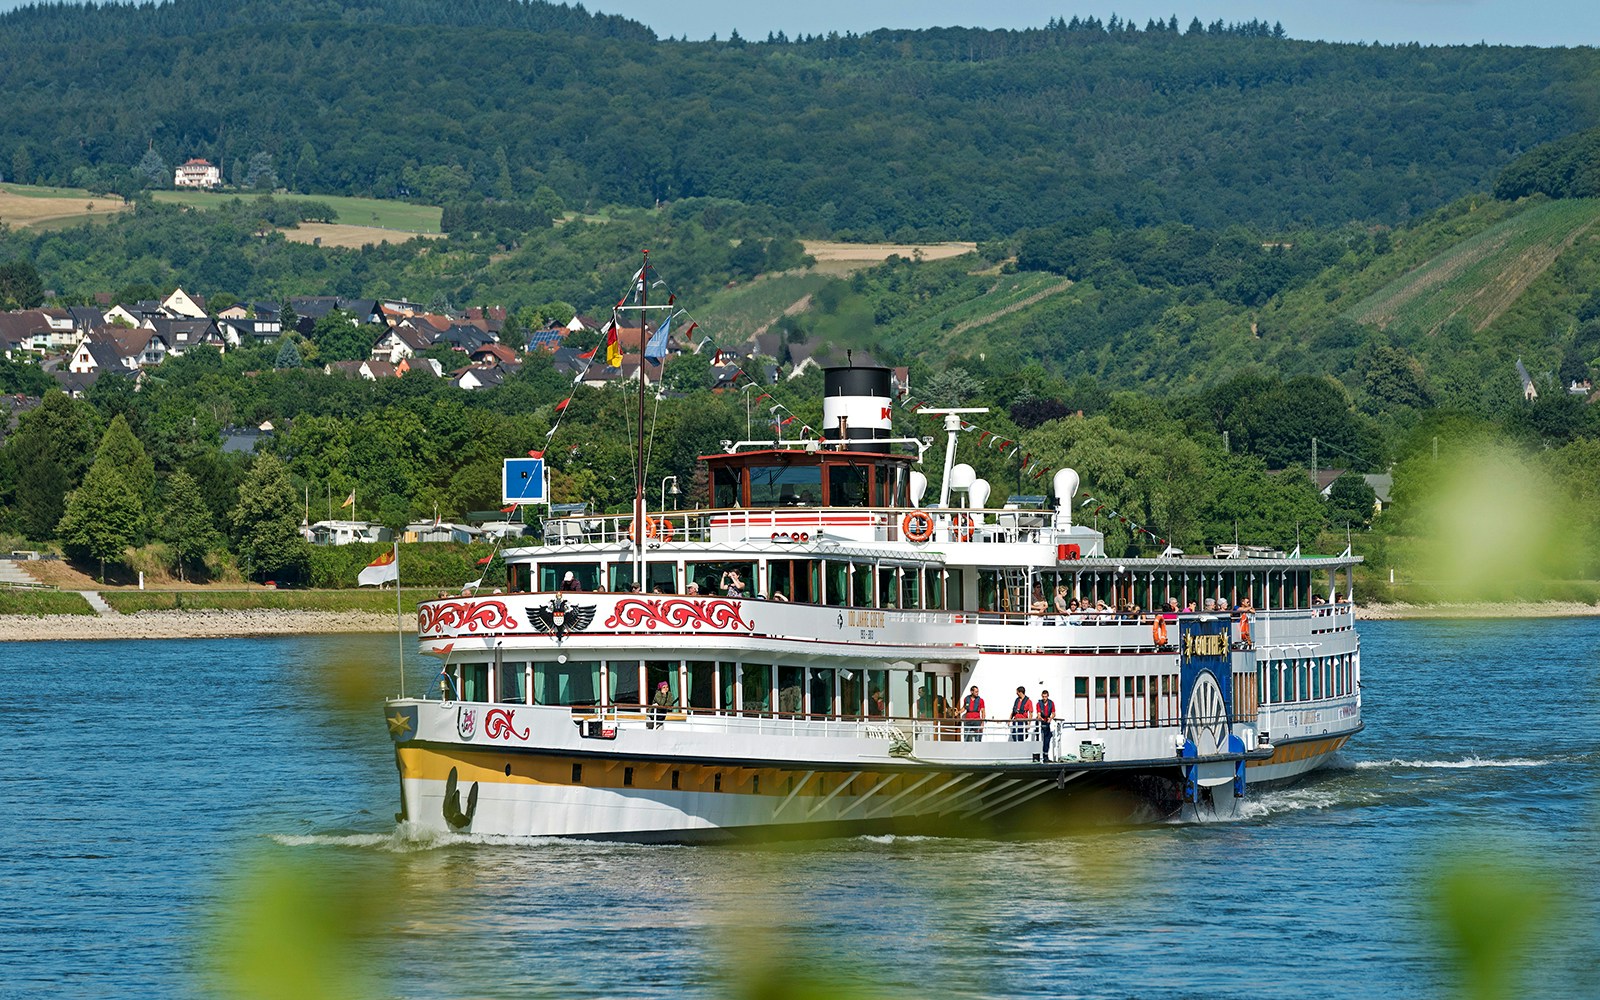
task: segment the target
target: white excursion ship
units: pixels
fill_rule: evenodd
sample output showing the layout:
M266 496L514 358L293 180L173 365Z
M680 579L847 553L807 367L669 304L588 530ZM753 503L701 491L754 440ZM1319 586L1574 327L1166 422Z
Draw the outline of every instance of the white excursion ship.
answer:
M443 657L437 692L384 705L401 781L401 819L430 828L480 834L678 841L918 830L954 834L1064 825L1109 804L1119 817L1168 814L1187 803L1225 811L1251 787L1293 779L1315 768L1360 730L1360 653L1351 597L1353 558L1243 551L1210 557L1108 557L1102 534L1073 520L1078 475L1066 469L1053 476L1053 495L989 506L990 485L954 459L962 417L939 410L949 441L936 497L918 467L929 440L892 437L890 372L879 367L828 370L822 440L735 442L708 458L710 509L645 513L641 488L632 516L567 515L544 520L542 544L504 550L510 592L442 598L419 607L420 649Z

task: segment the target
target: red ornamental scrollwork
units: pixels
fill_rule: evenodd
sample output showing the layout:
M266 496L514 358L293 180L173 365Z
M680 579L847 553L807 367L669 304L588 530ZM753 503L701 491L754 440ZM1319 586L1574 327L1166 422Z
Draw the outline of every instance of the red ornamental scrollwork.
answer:
M653 600L629 598L617 602L611 615L604 624L609 628L634 629L642 626L649 629L663 628L678 630L690 628L722 631L740 628L753 631L754 625L742 617L740 605L736 601L719 599L697 601L684 599Z
M458 602L436 602L419 605L418 628L421 634L430 634L450 630L470 632L518 628L518 623L508 612L504 603L500 601L462 601Z
M484 730L485 736L490 739L508 739L514 736L525 743L529 738L531 730L525 726L520 732L514 726L512 710L502 709L490 709L485 713Z

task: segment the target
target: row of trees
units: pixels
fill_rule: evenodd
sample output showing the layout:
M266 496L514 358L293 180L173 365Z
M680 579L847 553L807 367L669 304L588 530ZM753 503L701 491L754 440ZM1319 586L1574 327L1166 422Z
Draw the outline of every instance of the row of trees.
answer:
M1592 123L1586 91L1600 57L1592 49L1538 50L1507 47L1381 48L1292 41L1260 22L1158 30L1089 30L877 32L774 46L663 42L573 9L563 16L588 27L529 33L534 3L474 3L424 18L417 3L394 0L308 15L301 1L194 3L95 8L45 7L6 16L0 36L0 151L14 181L63 184L128 177L150 148L238 165L240 185L280 183L302 190L475 204L487 199L528 204L543 187L577 210L714 196L770 206L809 233L874 238L992 238L1105 210L1124 224L1185 223L1219 230L1236 221L1271 227L1409 218L1485 185L1520 151ZM392 73L391 51L413 55L408 72ZM385 46L372 46L373 22L385 24ZM84 24L107 23L107 31L83 35ZM272 54L241 62L240 51Z

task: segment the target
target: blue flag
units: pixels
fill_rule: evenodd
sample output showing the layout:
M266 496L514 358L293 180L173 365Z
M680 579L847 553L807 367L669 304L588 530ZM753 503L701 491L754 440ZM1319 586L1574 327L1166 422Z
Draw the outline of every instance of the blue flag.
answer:
M667 346L671 317L669 316L652 336L646 345L644 351L644 358L654 365L659 366L667 351Z

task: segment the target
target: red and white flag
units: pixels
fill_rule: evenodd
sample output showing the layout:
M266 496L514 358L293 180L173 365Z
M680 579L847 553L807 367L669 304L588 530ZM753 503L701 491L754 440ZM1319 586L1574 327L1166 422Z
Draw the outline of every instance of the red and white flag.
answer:
M377 586L398 580L397 545L390 550L382 554L359 573L358 586Z

